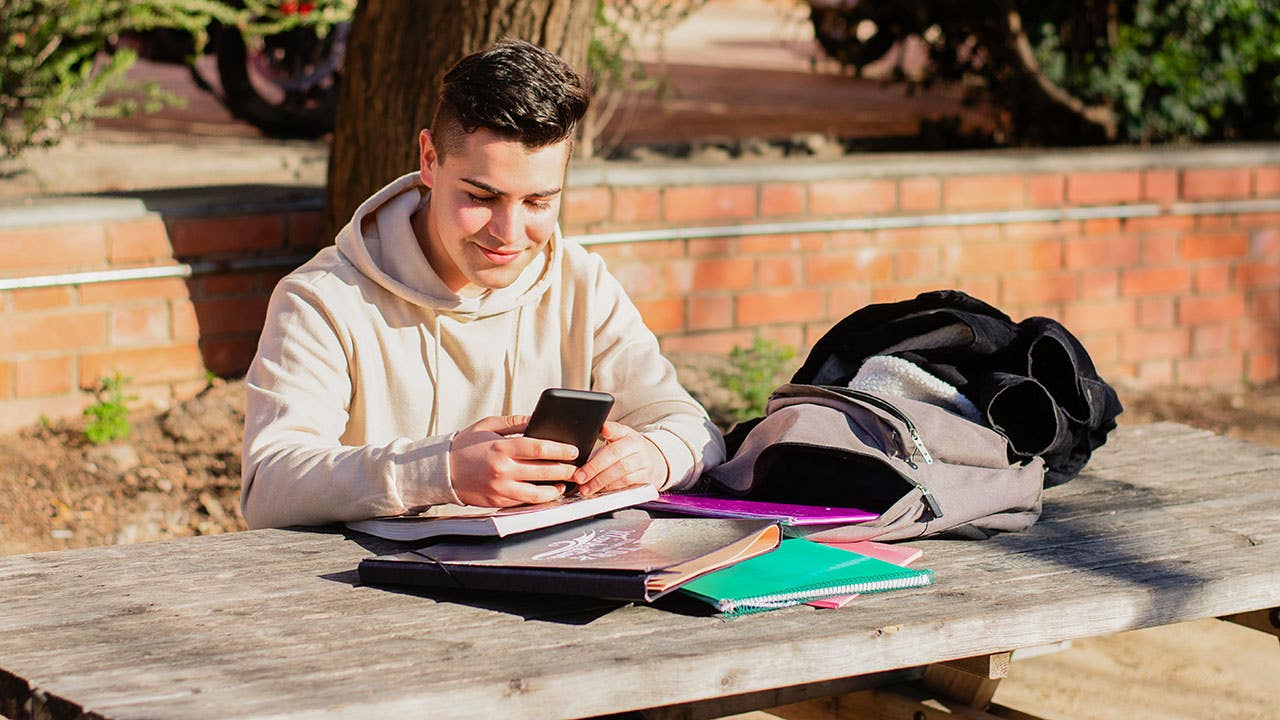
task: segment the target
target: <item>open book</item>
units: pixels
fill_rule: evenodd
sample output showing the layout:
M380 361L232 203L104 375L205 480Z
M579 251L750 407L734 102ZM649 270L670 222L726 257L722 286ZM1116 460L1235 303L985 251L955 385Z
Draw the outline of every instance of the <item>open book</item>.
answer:
M663 493L656 499L645 503L643 509L679 514L710 517L727 517L773 519L785 526L826 525L859 523L876 519L879 514L856 508L802 505L759 501L710 495Z
M608 518L597 518L502 539L452 539L437 541L414 551L362 559L358 569L361 583L372 585L400 585L578 595L632 601L652 601L698 576L774 550L782 539L780 525L771 521L728 519L652 518L639 511Z
M658 492L652 485L638 485L611 492L588 496L568 495L549 503L499 508L460 507L459 512L448 514L398 516L346 522L348 528L387 539L406 541L420 540L445 535L489 536L500 537L558 525L633 506L657 498Z

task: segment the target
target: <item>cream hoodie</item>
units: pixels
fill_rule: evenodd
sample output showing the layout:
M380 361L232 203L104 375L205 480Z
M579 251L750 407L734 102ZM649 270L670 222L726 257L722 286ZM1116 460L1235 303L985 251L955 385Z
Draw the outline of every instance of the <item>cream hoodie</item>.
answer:
M663 489L685 488L724 458L723 440L703 409L686 392L629 298L600 258L556 234L541 257L530 264L511 286L464 299L447 288L429 265L410 226L410 218L428 192L415 173L400 178L364 202L331 246L283 279L274 290L257 353L248 372L241 504L250 528L319 524L403 513L409 509L459 503L450 476L448 453L453 434L486 416L530 413L544 387L604 390L616 396L611 418L641 431L659 447L669 466Z

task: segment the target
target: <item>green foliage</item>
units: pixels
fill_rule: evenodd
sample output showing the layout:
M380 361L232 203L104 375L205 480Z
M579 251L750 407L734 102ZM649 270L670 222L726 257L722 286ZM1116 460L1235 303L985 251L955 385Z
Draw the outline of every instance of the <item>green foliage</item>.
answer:
M738 422L763 415L768 398L775 388L786 381L790 361L796 356L794 348L757 336L750 347L744 348L736 345L729 353L729 368L714 372L714 378L734 396L735 402L729 413L734 422Z
M93 418L84 430L85 437L95 445L129 437L131 429L128 419L127 403L138 398L126 394L125 387L131 378L123 377L118 371L111 377L103 377L94 391L97 401L84 410L84 414Z

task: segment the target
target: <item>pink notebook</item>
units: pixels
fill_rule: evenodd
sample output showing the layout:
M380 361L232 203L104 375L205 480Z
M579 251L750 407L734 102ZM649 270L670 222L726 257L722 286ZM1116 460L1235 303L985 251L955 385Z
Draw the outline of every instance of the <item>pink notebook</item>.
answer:
M786 526L829 525L858 523L876 519L878 514L855 508L813 506L756 501L705 495L664 493L656 500L647 502L639 506L644 509L697 516L760 519L773 519Z
M867 541L855 542L822 542L824 544L882 560L904 567L908 566L923 555L923 551L914 547ZM808 602L806 604L820 608L842 608L858 596L854 595L836 596Z

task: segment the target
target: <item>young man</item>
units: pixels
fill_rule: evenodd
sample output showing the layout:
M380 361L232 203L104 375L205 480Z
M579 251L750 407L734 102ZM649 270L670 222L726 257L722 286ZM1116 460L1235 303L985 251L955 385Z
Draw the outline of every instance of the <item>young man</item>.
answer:
M331 246L284 279L274 291L257 354L248 373L242 497L242 511L251 528L354 520L441 505L503 506L552 500L574 485L585 495L645 482L663 489L685 488L725 457L721 434L683 388L636 309L600 259L561 237L556 223L576 124L587 108L588 94L581 78L556 55L522 41L504 41L460 61L445 77L433 126L419 133L420 170L396 180L363 203ZM570 445L520 436L540 392L549 386L609 391L617 400L600 446L582 469L570 464L577 451Z

